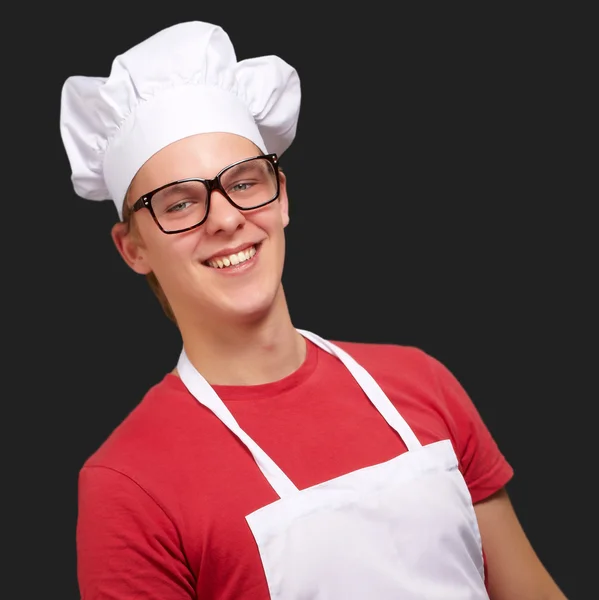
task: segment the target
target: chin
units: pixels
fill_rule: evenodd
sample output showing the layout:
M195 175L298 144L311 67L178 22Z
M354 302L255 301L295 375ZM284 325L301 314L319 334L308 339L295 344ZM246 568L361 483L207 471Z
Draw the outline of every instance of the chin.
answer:
M276 300L277 296L276 291L272 293L265 293L263 292L234 298L229 297L220 304L221 310L221 315L229 321L243 323L259 322L268 316L275 308L277 304Z

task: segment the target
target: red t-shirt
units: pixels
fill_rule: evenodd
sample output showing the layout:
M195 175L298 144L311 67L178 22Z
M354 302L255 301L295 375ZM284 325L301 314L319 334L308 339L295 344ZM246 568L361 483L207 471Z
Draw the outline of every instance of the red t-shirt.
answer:
M247 450L229 430L188 392L179 377L168 373L146 396L81 469L79 481L79 508L77 530L78 574L82 600L142 598L146 600L267 600L269 596L260 556L244 516L278 499ZM277 382L249 387L213 386L246 433L280 466L300 490L364 467L386 461L407 450L402 441L373 406L341 361L307 341L307 358L296 372ZM475 504L504 486L513 474L462 386L442 364L418 349L399 346L336 342L369 371L424 445L449 437L453 444Z

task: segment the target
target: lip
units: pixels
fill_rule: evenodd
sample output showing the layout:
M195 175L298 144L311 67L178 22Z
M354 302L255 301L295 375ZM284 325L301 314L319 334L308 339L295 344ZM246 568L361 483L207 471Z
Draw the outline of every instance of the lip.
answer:
M230 247L222 249L217 252L213 254L201 262L205 263L218 257L228 256L248 249L255 245L257 250L261 242L250 242L248 243L242 244L234 247Z

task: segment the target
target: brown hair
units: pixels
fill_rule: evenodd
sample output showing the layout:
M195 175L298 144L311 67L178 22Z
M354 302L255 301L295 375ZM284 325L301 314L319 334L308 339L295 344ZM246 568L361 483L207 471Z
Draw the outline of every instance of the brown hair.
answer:
M158 280L152 271L145 276L149 286L157 298L166 316L177 326L176 318L168 300ZM132 217L132 213L127 201L129 194L127 191L123 205L123 216L122 220L126 225L129 233L139 238L139 233L136 227L135 221Z

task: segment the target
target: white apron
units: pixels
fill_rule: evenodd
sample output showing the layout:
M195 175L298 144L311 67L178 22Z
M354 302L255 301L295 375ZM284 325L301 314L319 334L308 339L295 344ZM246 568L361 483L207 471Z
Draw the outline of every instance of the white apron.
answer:
M241 428L214 390L192 365L183 350L178 363L179 375L191 394L214 413L248 448L260 469L280 499L248 515L246 519L257 543L272 600L488 600L484 582L484 570L480 535L469 491L458 467L458 461L449 439L422 446L411 429L368 372L341 349L310 332L298 330L304 336L342 361L382 416L406 444L408 451L387 462L358 470L300 491L274 462Z

